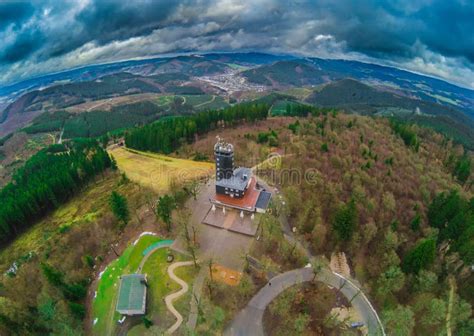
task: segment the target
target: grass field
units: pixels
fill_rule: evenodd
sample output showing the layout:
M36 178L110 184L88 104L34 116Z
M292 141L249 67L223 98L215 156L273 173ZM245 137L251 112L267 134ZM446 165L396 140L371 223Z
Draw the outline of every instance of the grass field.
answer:
M141 237L135 245L130 245L119 258L109 264L100 279L97 290L97 295L93 303L93 318L96 322L93 327L93 335L114 335L118 320L122 317L115 309L121 275L135 273L142 259L146 248L161 240L158 236L146 235ZM137 335L152 334L158 330L165 330L174 323L174 317L167 311L164 301L165 296L179 289L178 285L169 278L166 270L169 265L167 261L168 249L164 248L157 250L150 255L141 272L147 275L148 284L147 305L147 317L154 322L155 326L148 330L141 324L133 327L127 335ZM175 273L190 284L197 271L194 267L184 267ZM178 306L179 312L186 313L186 308L189 304L189 297L184 296L177 301L184 306ZM175 253L175 261L186 260L183 256Z
M159 106L165 106L170 104L173 100L174 96L172 95L166 95L162 96L158 96L156 99L157 102Z
M298 99L303 100L309 96L313 91L313 90L306 88L293 88L283 91L281 91L281 93L293 96L297 98Z
M100 279L97 290L97 295L93 303L93 318L96 322L93 328L94 335L108 335L112 334L113 330L120 315L115 310L116 301L119 285L119 277L124 274L130 274L136 271L143 256L143 251L152 244L161 240L158 237L150 235L145 235L139 239L136 245L130 245L122 254L119 258L110 263L103 273Z
M127 336L157 335L161 334L175 322L175 318L166 308L164 301L165 296L180 289L178 284L171 280L166 272L169 265L166 260L167 254L166 249L160 249L150 256L143 269L143 273L147 274L149 286L148 302L147 305L148 309L147 318L154 321L155 325L147 330L143 324L136 325L128 332ZM191 288L192 281L197 273L197 269L191 266L187 266L176 269L175 274L189 284ZM189 306L191 289L187 292L187 293L174 302L175 308L186 318L189 312ZM183 256L175 253L175 261L180 261L185 260Z
M279 100L271 107L271 111L270 111L272 116L281 116L286 114L286 108L288 104L293 105L297 105L297 103L285 100Z
M221 109L229 106L229 104L222 97L218 96L211 96L210 100L204 103L199 105L195 105L194 108L199 111L206 110Z
M118 181L114 175L109 175L105 179L97 181L89 186L82 192L48 216L41 220L36 224L20 235L11 243L0 250L0 271L4 271L10 266L12 262L32 251L39 255L50 241L54 241L57 236L61 235L61 228L70 227L77 225L90 225L94 223L95 219L108 209L108 199L111 191Z
M184 182L194 179L208 176L213 173L214 165L211 163L180 159L158 154L143 152L117 147L108 151L115 159L120 170L126 174L129 179L140 184L151 188L157 192L167 192L171 181Z
M175 97L179 97L183 103L192 106L195 111L201 111L211 109L220 109L226 107L230 105L220 96L210 95L205 94L203 95L165 95L156 97L156 102L159 106L164 107L168 106L174 101Z

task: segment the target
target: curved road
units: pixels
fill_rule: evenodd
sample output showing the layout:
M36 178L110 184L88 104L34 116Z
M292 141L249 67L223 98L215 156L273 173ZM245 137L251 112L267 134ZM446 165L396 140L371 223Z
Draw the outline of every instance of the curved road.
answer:
M262 320L264 312L269 303L285 290L294 285L313 280L314 276L312 268L303 268L290 271L279 275L271 279L268 284L264 287L253 297L245 308L239 313L225 332L224 335L229 336L237 336L252 335L259 336L264 335L263 325ZM384 331L380 328L379 319L375 311L368 300L362 292L349 280L336 273L323 269L316 275L316 280L336 288L340 288L341 293L350 301L356 310L360 311L362 321L368 327L369 335L385 335Z
M171 313L175 316L177 320L166 332L166 334L171 334L177 330L183 321L182 315L177 311L173 305L173 301L180 297L188 291L188 284L174 274L174 270L179 267L192 265L195 263L192 261L187 261L183 262L176 262L169 266L167 272L171 279L178 283L182 287L179 291L171 294L165 297L166 306Z

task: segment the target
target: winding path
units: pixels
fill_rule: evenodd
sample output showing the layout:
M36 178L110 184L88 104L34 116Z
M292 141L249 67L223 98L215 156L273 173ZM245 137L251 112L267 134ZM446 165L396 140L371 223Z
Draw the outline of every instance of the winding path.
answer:
M333 272L329 268L324 268L315 276L312 268L303 268L290 271L273 277L250 301L247 305L234 319L224 333L225 336L237 336L252 335L259 336L264 335L263 324L262 320L264 312L269 303L285 290L290 287L301 283L316 280L338 289L348 300L359 314L363 323L367 326L370 336L386 336L382 323L376 311L366 296L358 286L351 280L346 278L340 274ZM295 238L286 217L282 211L279 217L285 239L291 244L295 244L306 256L310 260L314 259L308 248ZM273 190L263 181L259 179L259 183L264 186L267 190Z
M194 265L193 261L186 261L184 262L178 262L174 263L169 266L167 271L170 278L179 284L182 288L177 292L173 293L166 296L165 301L167 309L175 316L177 320L166 332L166 334L171 334L177 330L180 326L183 321L182 315L177 311L173 305L173 301L185 294L188 291L189 287L187 283L178 277L174 274L174 270L179 267L186 266Z
M226 336L242 336L246 335L263 336L264 334L262 318L265 310L272 300L285 290L292 286L315 279L333 287L340 289L341 293L351 302L355 309L361 312L361 318L363 323L369 328L369 335L385 335L384 331L380 327L380 321L375 311L366 297L354 283L338 274L326 269L322 269L315 277L312 268L303 268L290 271L276 276L253 297L245 308L238 314L224 334Z

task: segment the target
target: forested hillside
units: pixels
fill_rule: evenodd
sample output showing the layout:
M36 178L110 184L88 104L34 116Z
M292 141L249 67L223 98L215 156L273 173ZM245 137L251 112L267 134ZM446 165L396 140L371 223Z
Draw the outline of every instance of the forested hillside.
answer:
M293 120L288 127L271 129L285 155L281 159L281 168L276 171L260 171L262 175L281 188L288 202L288 216L290 223L314 253L329 256L336 251L344 251L348 256L355 276L375 301L390 335L414 335L443 334L446 329L446 316L448 309L452 309L452 328L456 335L469 335L472 330L473 276L469 266L473 263L474 228L470 170L471 160L462 149L431 130L407 124L395 124L384 118L373 118L334 113ZM260 133L247 137L258 142ZM449 297L451 289L455 294Z
M96 174L111 166L111 161L107 153L93 140L72 142L65 145L54 145L40 151L29 159L24 166L16 171L11 182L0 190L0 239L3 243L9 241L44 215L61 205L73 195Z
M420 100L403 94L399 92L384 91L355 80L346 78L341 80L330 83L320 89L315 91L304 100L308 103L323 107L330 107L343 109L347 111L362 114L372 114L397 117L402 120L406 120L430 127L444 134L462 144L472 150L474 147L474 123L471 117L459 110L452 107L444 106L433 102Z
M199 113L193 116L185 117L177 117L167 118L134 130L126 135L125 140L128 147L140 150L159 152L169 154L185 142L190 142L194 140L196 136L204 134L222 125L230 126L235 125L244 120L250 122L267 118L269 106L265 104L240 104L221 110L215 110Z

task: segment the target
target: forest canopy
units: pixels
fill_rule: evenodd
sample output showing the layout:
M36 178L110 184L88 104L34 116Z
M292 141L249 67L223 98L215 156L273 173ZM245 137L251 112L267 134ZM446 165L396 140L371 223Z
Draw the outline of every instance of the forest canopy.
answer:
M204 134L218 127L218 125L231 126L245 120L251 122L266 119L268 114L269 106L265 104L253 104L248 103L236 105L222 110L213 110L202 112L192 116L175 117L165 118L153 123L133 130L127 134L125 139L127 147L142 150L158 152L168 154L175 150L185 142L191 143L197 134Z
M64 151L58 151L58 146L43 149L29 159L13 176L13 180L0 191L0 241L5 242L11 240L21 231L33 224L36 220L62 204L67 200L79 189L89 181L92 177L111 166L111 161L106 151L100 147L95 140L80 140L69 143L63 147Z

